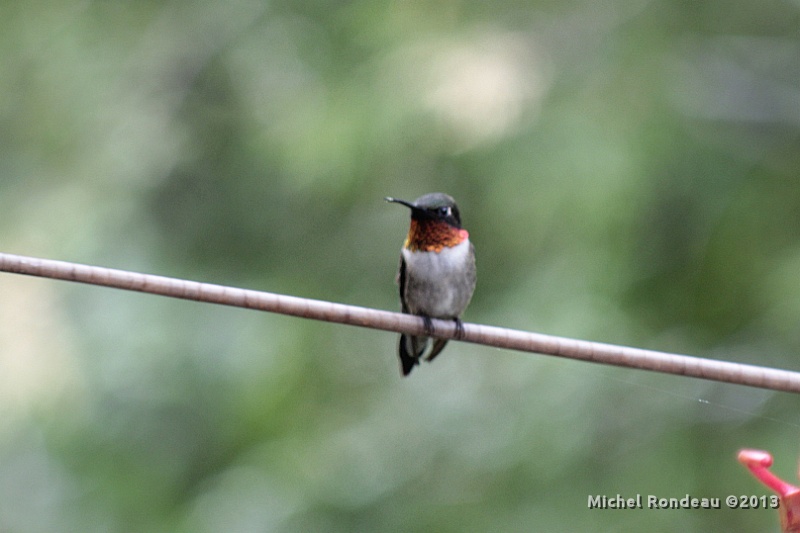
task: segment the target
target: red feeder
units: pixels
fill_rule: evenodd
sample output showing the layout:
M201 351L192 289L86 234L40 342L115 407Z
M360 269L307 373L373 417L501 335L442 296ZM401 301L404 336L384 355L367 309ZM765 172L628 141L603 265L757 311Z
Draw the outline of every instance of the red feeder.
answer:
M773 459L770 453L760 450L744 449L739 452L738 457L739 462L746 466L758 480L779 495L780 501L779 511L781 526L783 533L800 533L800 489L780 479L767 469L773 464Z

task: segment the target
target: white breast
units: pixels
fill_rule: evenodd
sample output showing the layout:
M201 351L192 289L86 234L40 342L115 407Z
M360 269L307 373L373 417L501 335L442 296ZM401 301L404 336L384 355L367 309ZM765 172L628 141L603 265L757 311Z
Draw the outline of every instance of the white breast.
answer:
M468 260L470 245L469 239L465 239L464 241L453 247L445 247L439 252L412 252L403 248L403 254L408 268L414 271L414 276L427 277L434 280L440 279L448 274L462 269Z
M403 256L406 263L406 303L412 313L420 313L435 317L452 317L460 315L469 303L474 287L474 278L467 267L471 264L470 251L470 243L468 239L452 247L446 247L439 252L414 252L404 249Z

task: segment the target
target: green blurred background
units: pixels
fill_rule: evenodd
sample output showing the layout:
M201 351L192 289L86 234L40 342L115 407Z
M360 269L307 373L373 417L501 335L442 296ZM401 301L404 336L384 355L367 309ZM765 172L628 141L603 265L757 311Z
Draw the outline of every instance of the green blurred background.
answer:
M395 310L399 308L394 278L409 213L381 201L387 195L410 199L435 190L455 195L477 250L480 282L466 321L800 370L800 183L800 2L722 0L475 2L154 1L5 2L0 13L0 250ZM735 459L739 447L760 447L775 453L777 474L795 482L800 423L798 396L454 343L435 361L400 379L395 334L5 274L0 275L0 532L691 531L778 531L777 512L770 510L589 511L589 495L724 497L729 494L768 494Z

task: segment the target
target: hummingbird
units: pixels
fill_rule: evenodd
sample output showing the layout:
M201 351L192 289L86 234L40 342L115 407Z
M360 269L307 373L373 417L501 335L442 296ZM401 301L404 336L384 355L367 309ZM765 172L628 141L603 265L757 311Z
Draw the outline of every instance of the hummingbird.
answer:
M476 273L474 249L466 229L462 228L460 214L455 200L445 193L428 193L411 202L386 196L385 201L402 204L411 210L411 220L409 230L401 251L399 270L397 276L402 312L423 317L426 336L401 335L399 342L399 355L403 377L407 376L423 356L427 350L434 332L431 318L454 320L456 325L456 338L463 336L463 326L460 317L472 298L476 283ZM446 346L448 339L435 339L425 360L432 361Z

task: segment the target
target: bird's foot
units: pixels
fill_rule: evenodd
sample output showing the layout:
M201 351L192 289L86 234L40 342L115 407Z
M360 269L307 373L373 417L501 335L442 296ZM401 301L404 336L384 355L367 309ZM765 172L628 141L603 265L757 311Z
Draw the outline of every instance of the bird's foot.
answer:
M423 321L425 335L429 337L434 335L435 331L431 318L423 315L422 317Z
M463 322L457 317L453 319L455 323L455 330L454 339L459 340L464 338L465 334Z

